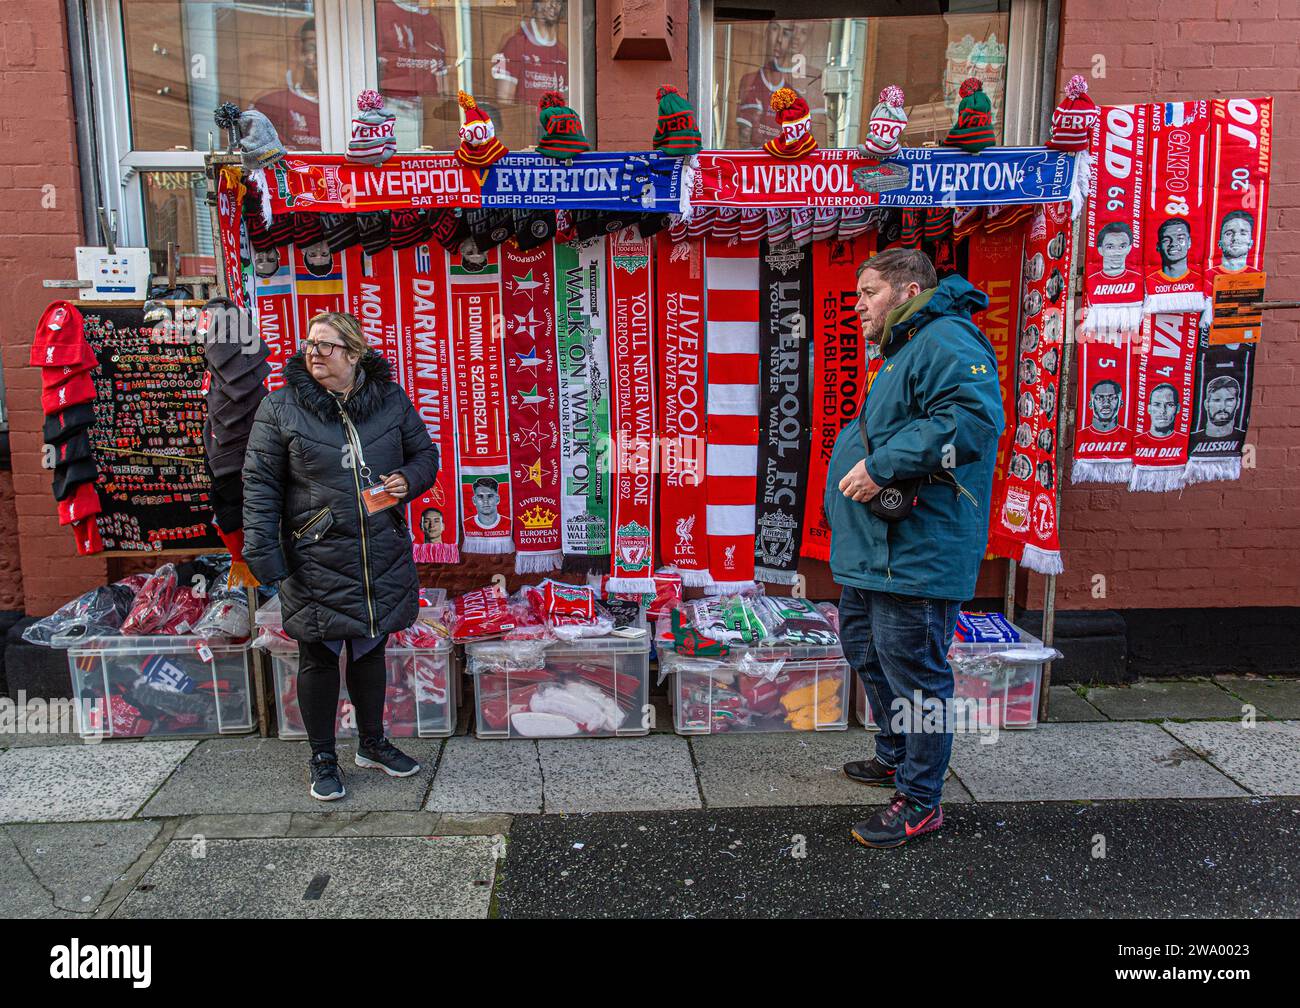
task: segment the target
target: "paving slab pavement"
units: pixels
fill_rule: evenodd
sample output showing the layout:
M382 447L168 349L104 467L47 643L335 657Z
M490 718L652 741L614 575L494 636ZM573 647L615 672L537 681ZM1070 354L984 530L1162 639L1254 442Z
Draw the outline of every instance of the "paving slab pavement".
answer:
M1300 721L1258 721L1250 728L1237 721L1225 722L1171 723L1164 724L1165 730L1205 757L1212 764L1235 781L1256 794L1276 796L1300 795Z
M398 739L398 746L422 764L420 772L410 778L391 778L379 770L364 770L353 765L356 740L339 740L337 750L347 795L334 803L323 803L309 796L309 748L306 742L253 738L228 738L203 741L147 805L143 814L150 816L181 816L209 814L297 812L398 810L419 811L442 745L439 739Z
M1238 677L1220 677L1215 680L1220 686L1256 707L1259 714L1276 719L1300 719L1300 679L1273 679Z
M687 739L674 735L654 734L636 738L539 740L537 744L543 782L543 810L549 812L579 813L697 808L702 806Z
M485 917L489 909L499 843L490 837L453 836L449 837L360 837L209 840L201 858L195 858L190 841L171 842L113 916L127 918L448 918Z
M1105 715L1081 696L1071 687L1058 685L1050 686L1048 723L1094 722L1108 720Z
M959 804L945 809L945 827L899 850L868 850L850 839L849 829L870 807L727 809L585 817L523 816L515 821L496 894L501 917L725 917L729 918L1052 917L1129 918L1294 917L1300 914L1300 802L1251 799L997 805Z
M543 778L535 741L526 740L480 740L471 736L448 739L424 808L433 812L540 813L543 806Z
M1155 720L1178 719L1184 720L1238 718L1242 715L1242 703L1210 680L1177 680L1171 681L1147 680L1124 686L1091 688L1087 692L1087 701L1112 720Z
M885 804L892 796L892 789L866 787L843 776L843 763L870 758L874 750L874 734L853 727L844 731L789 733L735 733L696 736L690 739L705 800L709 807ZM943 802L971 800L970 794L951 776L945 785Z
M130 819L197 745L192 741L165 741L161 742L13 748L0 752L0 822L55 822Z
M1239 796L1247 793L1159 726L1137 722L1118 721L1095 724L1045 724L1032 731L1001 732L994 744L984 744L978 735L958 735L954 745L952 769L977 802L1101 800L1136 798L1221 797Z
M99 907L115 881L132 866L161 829L157 823L146 821L12 824L0 828L0 914L0 918L87 918Z

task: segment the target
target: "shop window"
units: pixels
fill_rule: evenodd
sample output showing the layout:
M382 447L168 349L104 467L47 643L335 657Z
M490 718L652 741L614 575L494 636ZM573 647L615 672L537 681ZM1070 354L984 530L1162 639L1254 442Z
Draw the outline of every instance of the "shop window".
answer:
M142 173L145 237L149 248L152 271L157 275L166 275L168 243L174 243L176 251L176 270L179 275L211 274L215 268L210 218L206 204L207 180L203 171L160 171Z
M563 0L470 0L457 3L422 0L374 0L377 84L397 116L399 149L454 147L462 116L457 103L457 90L469 91L494 121L499 139L511 150L529 146L536 142L538 101L547 90L569 92L574 75L570 67L568 4Z
M852 147L861 142L864 126L882 88L891 83L904 87L909 123L902 142L912 147L940 143L955 118L960 84L968 77L979 77L990 100L999 143L1003 139L1011 2L954 2L941 5L946 12L877 17L805 17L812 4L777 2L775 11L740 10L719 4L712 7L711 52L711 146L722 148L757 148L777 134L777 122L768 102L773 91L787 84L809 103L814 135L822 147ZM836 6L885 7L881 4L831 5L816 5L819 15ZM934 10L938 4L904 4L887 7Z

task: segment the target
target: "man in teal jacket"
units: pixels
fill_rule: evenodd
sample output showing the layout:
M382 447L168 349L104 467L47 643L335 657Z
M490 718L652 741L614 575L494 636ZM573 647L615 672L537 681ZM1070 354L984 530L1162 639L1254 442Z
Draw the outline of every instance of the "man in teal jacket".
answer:
M971 598L986 545L993 473L1003 418L995 353L969 316L987 306L988 298L959 276L938 281L931 261L920 251L896 248L879 253L859 267L857 309L871 353L883 359L857 421L840 431L829 464L824 506L832 534L830 568L841 589L840 622L845 655L862 680L878 732L874 759L846 764L845 773L861 783L895 788L895 797L885 809L854 827L853 836L870 847L892 847L942 826L941 794L953 743L951 707L955 681L947 657L961 603ZM868 504L888 484L922 477L911 512L896 522L877 517Z

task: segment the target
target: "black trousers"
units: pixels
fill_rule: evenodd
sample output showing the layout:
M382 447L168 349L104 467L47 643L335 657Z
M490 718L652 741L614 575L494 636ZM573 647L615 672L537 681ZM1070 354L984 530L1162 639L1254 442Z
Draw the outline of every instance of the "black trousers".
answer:
M343 654L337 654L325 643L299 642L298 701L313 755L322 751L333 752L335 748L335 726L340 693L340 664ZM351 641L345 644L343 650L347 654L346 677L348 692L355 709L359 734L362 739L383 737L383 715L386 690L385 637L359 659L353 657Z

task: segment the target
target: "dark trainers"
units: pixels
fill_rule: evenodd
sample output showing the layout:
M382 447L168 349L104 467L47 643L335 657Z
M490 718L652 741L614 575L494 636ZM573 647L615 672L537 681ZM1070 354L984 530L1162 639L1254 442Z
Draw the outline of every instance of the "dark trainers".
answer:
M312 756L310 767L312 781L310 791L312 797L324 801L332 801L344 797L346 793L336 754L331 752L321 752Z
M883 787L894 787L896 769L886 766L874 757L867 761L857 761L844 764L843 771L848 778L864 785Z
M942 809L939 805L931 809L919 805L902 794L896 793L890 804L867 820L853 826L852 837L865 846L876 848L891 848L899 846L918 836L939 829L943 823Z
M355 758L356 766L363 768L380 768L391 777L407 777L418 773L421 768L418 762L400 751L385 736L377 739L364 739L360 742Z

